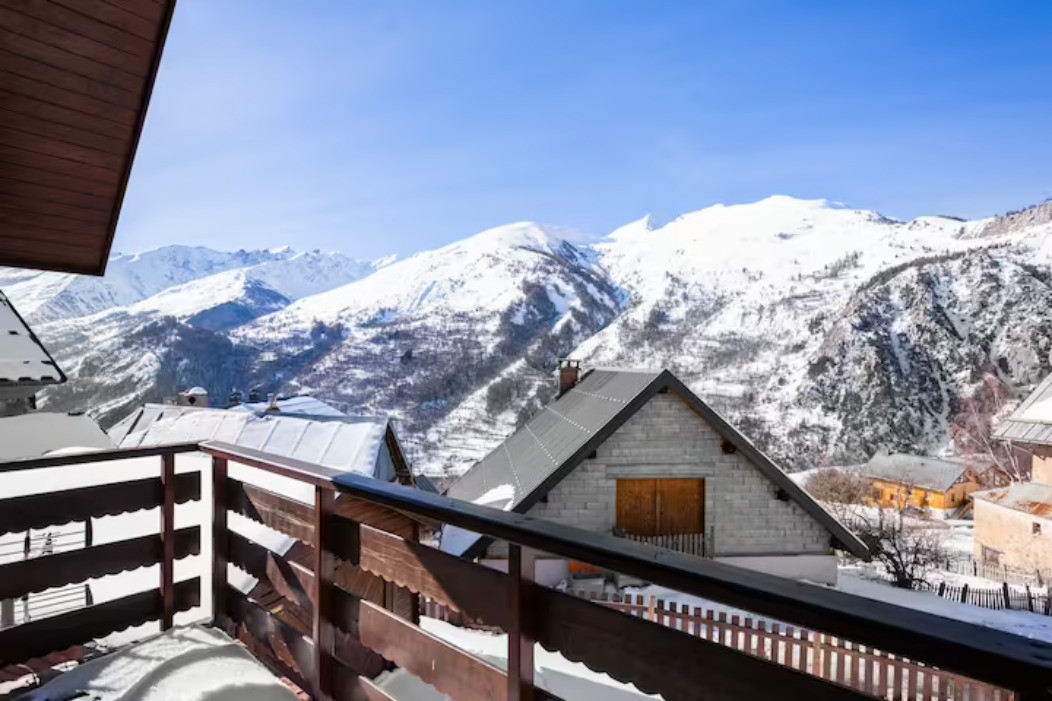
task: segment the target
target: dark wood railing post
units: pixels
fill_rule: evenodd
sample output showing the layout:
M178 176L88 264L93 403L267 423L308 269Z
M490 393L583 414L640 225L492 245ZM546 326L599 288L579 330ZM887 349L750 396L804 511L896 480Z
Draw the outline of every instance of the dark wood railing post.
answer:
M227 519L227 487L228 465L226 458L213 456L212 463L213 515L213 540L212 591L213 625L223 628L228 618L226 609L227 587L228 534Z
M174 567L175 555L174 522L175 496L174 484L175 472L175 453L161 455L162 468L161 473L161 481L163 493L160 524L160 529L162 544L162 556L160 570L160 586L163 610L160 629L167 630L172 627L175 613L174 586Z
M332 590L336 567L335 558L332 552L331 534L334 515L335 491L315 486L313 587L312 598L314 603L312 621L313 653L313 672L314 700L326 700L333 698L333 660L335 637L332 619Z
M534 622L535 609L534 592L536 569L536 551L509 543L509 556L511 624L508 633L508 701L531 701L535 700L534 685L534 650L536 637Z

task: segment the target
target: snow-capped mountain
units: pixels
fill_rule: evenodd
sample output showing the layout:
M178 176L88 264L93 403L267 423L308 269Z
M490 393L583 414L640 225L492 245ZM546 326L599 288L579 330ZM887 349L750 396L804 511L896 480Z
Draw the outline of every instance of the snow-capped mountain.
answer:
M555 358L569 354L589 365L668 366L790 468L863 459L879 448L936 452L948 447L948 431L968 399L980 399L991 378L1015 392L1049 373L1052 342L1052 202L980 222L929 216L906 222L820 200L773 197L753 204L709 207L660 226L648 218L628 224L591 245L569 243L575 232L527 223L508 225L399 261L357 262L336 254L279 250L227 253L177 246L112 259L105 279L0 269L0 283L73 379L43 398L51 408L88 410L108 424L142 401L160 401L187 385L204 385L222 401L231 388L261 384L265 391L308 391L347 411L396 413L418 468L459 471L471 465L553 393Z
M135 304L173 287L237 269L247 278L267 286L288 299L298 299L365 276L387 261L376 263L353 260L338 253L296 252L287 247L273 250L222 252L206 248L175 245L133 255L114 254L109 261L105 278L0 268L0 286L19 300L20 311L29 322L35 323L80 317L109 309Z

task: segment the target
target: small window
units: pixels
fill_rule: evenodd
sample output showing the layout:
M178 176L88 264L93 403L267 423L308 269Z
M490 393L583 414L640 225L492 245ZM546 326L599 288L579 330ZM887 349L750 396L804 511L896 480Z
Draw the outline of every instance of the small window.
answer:
M1037 535L1041 535L1041 524L1038 522L1032 522L1032 534Z
M994 565L999 565L1000 551L984 546L982 546L982 557L984 562Z

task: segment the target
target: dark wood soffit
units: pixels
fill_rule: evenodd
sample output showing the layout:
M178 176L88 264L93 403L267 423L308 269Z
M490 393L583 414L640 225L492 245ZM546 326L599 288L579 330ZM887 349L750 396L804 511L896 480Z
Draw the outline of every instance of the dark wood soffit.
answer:
M96 275L104 274L176 0L0 0L0 251L0 265Z

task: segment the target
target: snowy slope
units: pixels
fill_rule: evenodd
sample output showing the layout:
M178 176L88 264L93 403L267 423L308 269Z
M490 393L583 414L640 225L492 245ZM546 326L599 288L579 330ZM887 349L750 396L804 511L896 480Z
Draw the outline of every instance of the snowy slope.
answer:
M380 324L432 314L497 314L523 299L522 278L543 259L589 268L590 264L578 250L543 227L527 222L492 229L439 249L421 253L390 265L359 281L302 300L270 318L261 320L257 328L245 332L262 334L275 329L308 328L314 321ZM570 306L581 302L572 291L555 283L545 292L562 315L568 313ZM608 296L602 301L613 306L617 303ZM601 298L604 293L597 289L592 293Z
M336 254L280 249L229 253L175 246L113 259L105 279L0 270L0 283L74 380L44 396L51 409L87 409L107 424L141 401L162 401L183 386L203 385L222 400L232 387L287 392L307 390L343 412L389 412L401 418L404 440L416 465L436 473L466 469L554 394L554 359L571 354L588 365L667 366L791 469L864 458L875 449L938 451L951 448L948 433L966 401L984 402L983 389L992 381L1017 394L1052 369L1052 202L979 222L927 216L906 222L824 201L775 196L752 204L709 207L661 225L642 218L586 246L579 232L527 223L499 227L400 261L357 262Z
M324 291L366 275L376 268L374 264L350 259L338 253L296 252L288 248L256 251L220 252L202 247L169 246L155 250L131 255L113 254L104 277L96 277L5 269L0 269L0 287L18 300L20 312L32 323L79 317L113 308L134 304L173 287L228 271L241 270L249 277L271 287L284 296L293 299Z

